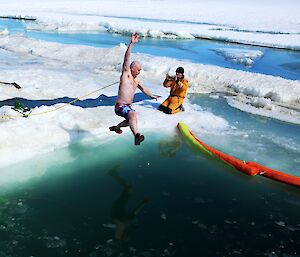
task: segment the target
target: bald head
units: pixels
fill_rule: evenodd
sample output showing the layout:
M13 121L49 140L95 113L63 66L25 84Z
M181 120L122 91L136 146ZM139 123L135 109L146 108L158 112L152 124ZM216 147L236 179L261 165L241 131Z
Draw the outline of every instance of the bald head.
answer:
M138 76L139 75L142 68L140 62L136 61L133 61L130 65L130 67L131 73L134 78Z
M141 68L141 66L140 62L136 61L134 61L130 64L130 68L133 68L138 67L136 68Z

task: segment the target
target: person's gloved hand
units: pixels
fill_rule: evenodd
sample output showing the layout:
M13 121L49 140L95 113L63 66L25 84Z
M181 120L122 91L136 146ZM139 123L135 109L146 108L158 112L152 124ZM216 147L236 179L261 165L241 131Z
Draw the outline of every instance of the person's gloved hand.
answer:
M166 79L169 80L175 80L175 77L177 76L171 76L168 74L166 74Z

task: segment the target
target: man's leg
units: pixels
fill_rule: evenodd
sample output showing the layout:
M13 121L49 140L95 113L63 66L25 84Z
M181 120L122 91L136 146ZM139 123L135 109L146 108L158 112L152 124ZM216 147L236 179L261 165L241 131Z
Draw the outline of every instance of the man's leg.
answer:
M129 124L130 128L134 136L138 133L137 120L137 115L135 111L131 110L131 112L130 110L128 114Z
M129 126L129 122L127 118L126 120L123 121L118 124L119 125L109 127L109 130L112 131L116 132L116 133L120 134L124 131L121 130L121 127L125 127Z
M138 134L137 120L137 116L136 112L132 110L128 113L129 123L130 128L134 136L134 144L136 145L140 145L141 142L144 141L144 136L139 133Z

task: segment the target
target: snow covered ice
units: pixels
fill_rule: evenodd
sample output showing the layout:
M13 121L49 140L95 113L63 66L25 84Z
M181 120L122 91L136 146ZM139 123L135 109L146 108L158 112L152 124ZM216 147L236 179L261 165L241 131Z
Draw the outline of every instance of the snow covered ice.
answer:
M43 1L43 5L37 0L28 0L21 4L18 0L14 0L1 4L0 15L30 16L38 18L38 23L27 29L61 31L68 31L99 30L104 29L112 32L129 34L133 31L138 31L142 36L159 37L192 38L196 37L222 40L282 48L299 49L300 45L300 27L298 10L300 9L300 2L293 0L289 0L284 2L267 0L261 1L242 2L234 0L226 1L217 0L207 1L202 0L174 1L133 1L106 0L99 2L95 0L85 1L84 6L80 0L67 1Z
M37 18L37 23L27 25L26 29L57 32L104 31L128 35L135 31L146 37L173 38L205 38L290 49L300 49L300 26L297 1L289 0L290 4L273 1L268 7L268 15L265 14L266 3L259 2L242 4L238 1L157 1L102 1L88 0L82 7L82 1L39 1L31 0L21 4L17 0L1 3L0 15L29 16ZM18 82L23 89L0 85L0 101L17 97L30 100L46 100L64 97L76 98L118 81L127 42L123 42L109 49L54 43L28 38L24 34L12 35L6 30L1 30L0 35L0 81ZM156 57L135 52L131 58L141 61L143 68L140 80L156 94L161 95L163 99L168 96L168 90L160 86L166 73L174 70L179 66L184 66L190 82L190 93L228 92L227 100L230 105L245 111L300 124L300 82L277 77L188 62L165 57ZM59 149L82 139L89 141L94 137L101 138L106 142L116 137L107 128L121 119L113 114L113 105L84 108L70 105L57 111L49 112L63 105L58 103L52 106L40 106L34 108L30 117L2 118L0 122L0 166L4 167L33 157L39 154ZM139 115L139 125L143 131L160 129L172 131L179 120L191 124L191 129L200 128L205 131L222 131L231 129L227 121L209 112L204 112L187 100L185 106L188 111L172 117L156 111L160 101L145 99L133 104ZM216 50L225 57L248 66L264 55L260 51L240 51L220 48ZM114 85L87 97L95 100L101 94L110 97L116 97L118 85ZM0 108L0 116L18 116L9 106L5 105ZM36 114L47 112L44 116Z
M218 53L220 55L224 56L225 59L230 60L230 61L235 63L239 63L247 67L251 67L255 61L263 56L263 52L262 51L252 50L245 50L230 48L219 48L213 50Z

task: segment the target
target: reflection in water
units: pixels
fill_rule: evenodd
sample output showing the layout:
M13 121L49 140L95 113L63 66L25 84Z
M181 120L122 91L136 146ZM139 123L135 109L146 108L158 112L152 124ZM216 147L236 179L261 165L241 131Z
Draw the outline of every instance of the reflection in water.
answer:
M115 200L112 206L111 211L111 217L113 221L116 226L115 231L115 238L119 241L128 240L128 233L129 227L143 207L148 201L147 197L137 205L131 212L126 212L126 208L133 189L132 185L130 184L117 173L121 165L117 165L108 172L111 177L118 183L122 186L123 190L119 197Z
M177 152L180 148L182 144L182 141L178 135L173 136L165 140L160 141L159 144L159 150L160 156L164 157L168 157L173 158L176 154Z

